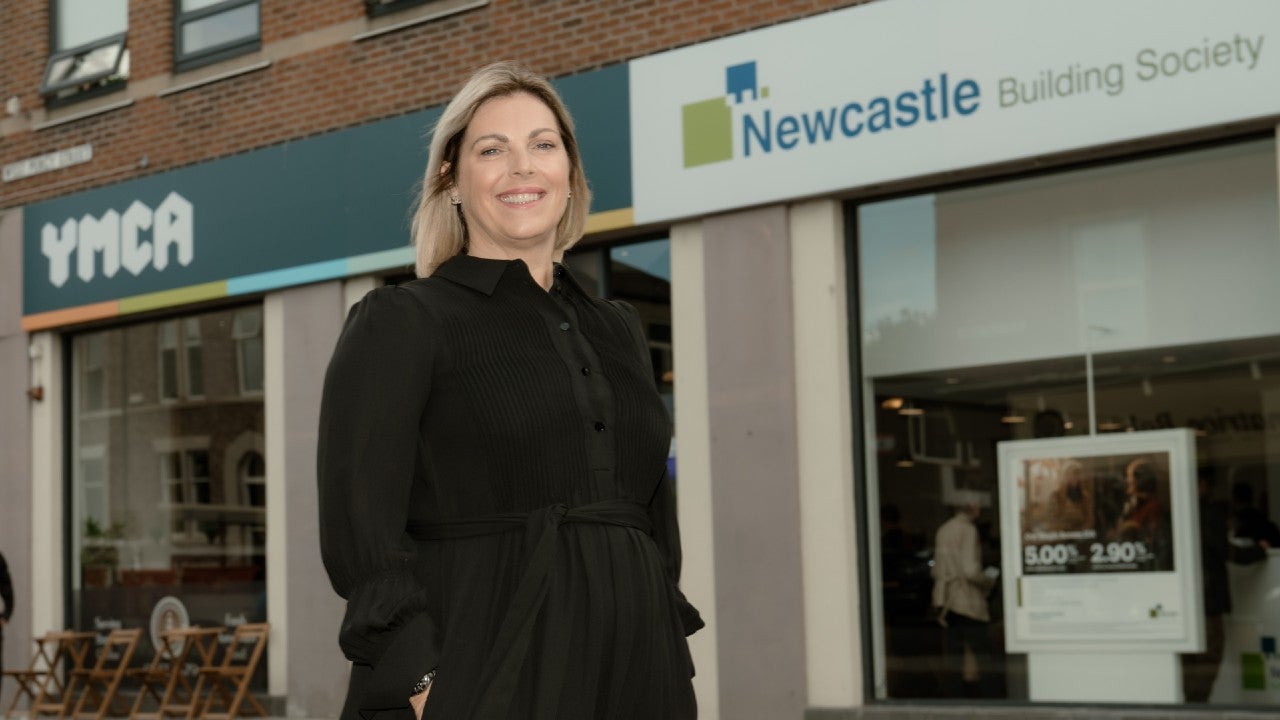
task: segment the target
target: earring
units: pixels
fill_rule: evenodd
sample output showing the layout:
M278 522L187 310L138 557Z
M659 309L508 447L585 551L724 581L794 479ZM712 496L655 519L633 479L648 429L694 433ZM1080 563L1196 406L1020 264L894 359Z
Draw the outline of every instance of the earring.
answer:
M572 198L572 191L570 190L567 194L567 198Z
M456 206L461 204L460 196L452 195L449 198L450 203Z

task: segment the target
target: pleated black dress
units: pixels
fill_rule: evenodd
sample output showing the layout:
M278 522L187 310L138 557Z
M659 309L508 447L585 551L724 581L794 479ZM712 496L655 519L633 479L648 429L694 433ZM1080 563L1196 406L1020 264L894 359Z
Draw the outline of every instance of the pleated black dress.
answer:
M318 466L322 555L334 588L348 603L338 642L354 666L342 720L413 717L406 700L413 683L432 667L438 670L423 716L430 720L680 720L697 717L686 636L703 625L677 586L681 558L672 487L664 471L672 423L655 386L637 314L626 304L589 297L561 265L549 292L534 282L524 262L480 259L463 255L444 263L431 277L371 292L352 309L328 369L321 411Z

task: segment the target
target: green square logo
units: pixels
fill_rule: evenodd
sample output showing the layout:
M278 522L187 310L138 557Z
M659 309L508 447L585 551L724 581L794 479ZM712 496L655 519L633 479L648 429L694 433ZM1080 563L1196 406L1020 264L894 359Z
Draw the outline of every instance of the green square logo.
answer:
M733 159L732 120L731 111L723 96L682 106L684 167L688 168Z
M1263 655L1256 653L1242 653L1240 658L1242 678L1242 689L1249 690L1266 690L1266 676L1267 672L1266 661Z

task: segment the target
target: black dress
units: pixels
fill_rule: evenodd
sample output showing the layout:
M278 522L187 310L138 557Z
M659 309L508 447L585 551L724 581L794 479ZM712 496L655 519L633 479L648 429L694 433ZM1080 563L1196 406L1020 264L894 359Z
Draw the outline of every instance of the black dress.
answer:
M343 718L412 717L406 701L412 684L432 667L438 670L423 716L431 720L597 719L678 720L696 717L686 636L703 624L677 588L680 554L673 490L664 470L672 425L654 383L637 314L629 305L589 297L561 265L549 292L535 283L524 263L458 256L441 265L431 277L373 291L352 309L328 369L321 411L318 466L322 555L335 591L348 601L338 643L354 665Z

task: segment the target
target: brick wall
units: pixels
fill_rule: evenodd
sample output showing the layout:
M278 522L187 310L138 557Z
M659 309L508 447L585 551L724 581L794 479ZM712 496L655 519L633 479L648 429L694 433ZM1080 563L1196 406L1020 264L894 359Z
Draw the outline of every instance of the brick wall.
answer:
M512 57L552 77L589 70L662 51L867 1L853 0L494 0L484 7L353 43L346 34L339 41L279 57L266 69L162 97L136 90L142 82L179 83L185 76L172 77L173 0L129 0L129 44L131 55L130 88L111 97L136 99L130 107L43 129L33 129L44 115L38 91L48 52L48 0L10 0L0 3L0 101L16 95L23 109L16 118L0 111L0 164L91 142L95 156L90 163L0 185L0 207L15 206L289 140L398 115L445 102L473 69L494 60ZM262 39L266 51L284 39L323 35L326 28L357 24L364 15L362 0L263 0Z

